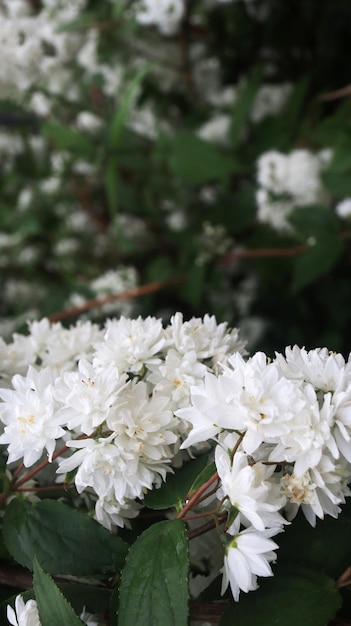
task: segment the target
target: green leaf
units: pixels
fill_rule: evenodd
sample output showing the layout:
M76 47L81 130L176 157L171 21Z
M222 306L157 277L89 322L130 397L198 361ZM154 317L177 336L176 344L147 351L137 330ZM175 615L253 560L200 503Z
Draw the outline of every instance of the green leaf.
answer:
M332 194L338 199L343 199L343 198L351 196L351 178L348 172L344 173L339 171L326 171L322 176L323 181L327 190Z
M118 178L117 169L113 159L111 158L108 162L105 170L104 177L105 187L108 207L110 212L111 219L113 220L117 214L119 193Z
M130 83L118 105L116 112L111 121L109 131L109 147L114 150L118 148L120 143L123 128L129 115L141 84L147 74L151 70L151 65L147 64L141 69Z
M176 471L173 475L169 475L167 482L163 483L159 489L155 489L146 494L144 500L144 504L151 509L160 510L174 507L179 508L182 504L192 486L194 481L198 475L203 469L207 461L206 455L203 455L194 460L187 462L181 469Z
M351 142L348 136L346 136L341 138L336 146L335 146L332 159L328 166L328 173L337 174L349 174L351 170Z
M254 69L240 90L238 97L233 107L230 130L231 145L236 146L241 139L244 126L250 115L254 100L262 80L262 68L259 67Z
M292 288L293 292L297 292L323 275L330 271L339 259L343 251L344 247L342 242L336 235L332 233L320 236L316 239L315 243L297 257L295 261Z
M187 538L183 521L177 520L159 522L143 532L130 549L122 576L120 588L120 601L118 626L186 626L188 622L188 561Z
M214 475L217 470L215 462L212 462L212 463L206 466L197 477L191 486L190 491L192 493L196 491Z
M192 133L183 131L177 134L171 147L171 151L170 164L174 174L187 183L199 184L216 180L226 180L233 169L233 166L230 159L224 155L222 151L212 144L197 137Z
M324 235L328 235L332 232L336 232L339 227L339 221L335 214L330 209L317 205L296 208L291 214L288 219L293 226L295 231L305 239L306 239L312 236Z
M72 608L54 582L43 570L40 566L36 558L33 559L33 570L34 574L33 579L34 588L38 609L40 619L42 626L81 626L82 622L75 613Z
M182 297L194 307L199 307L206 285L207 269L206 264L200 264L194 263L188 267L185 282L180 285L179 292Z
M325 626L335 615L341 605L342 600L333 580L321 572L316 571L291 565L277 568L273 578L261 579L259 589L248 594L241 593L240 601L226 610L220 622L220 626L246 626L250 625L261 626L295 626L300 625L307 626Z
M279 546L279 562L296 563L322 572L334 578L338 578L349 566L351 562L351 535L350 531L351 511L351 498L347 498L346 502L343 506L338 518L326 516L324 520L317 519L316 527L312 527L307 521L301 510L291 525L285 528L285 532L280 534L276 539ZM300 550L295 550L298 544Z
M5 545L15 560L22 565L31 568L34 555L36 555L43 568L52 574L89 575L113 572L123 566L128 547L119 537L111 534L88 515L84 513L71 508L61 502L54 500L42 500L36 503L32 503L27 500L16 498L8 506L4 517L3 530Z
M84 133L71 128L57 122L46 121L42 123L42 133L45 138L54 143L56 149L76 151L79 155L86 156L92 153L94 146L91 138Z

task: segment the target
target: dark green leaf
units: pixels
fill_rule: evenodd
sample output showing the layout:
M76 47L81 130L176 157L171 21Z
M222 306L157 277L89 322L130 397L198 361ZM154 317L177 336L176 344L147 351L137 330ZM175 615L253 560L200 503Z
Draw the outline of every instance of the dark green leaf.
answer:
M343 199L343 198L351 196L351 177L349 173L345 173L330 171L326 171L322 176L326 189L338 199Z
M300 207L295 209L288 218L290 223L293 225L295 231L305 239L314 236L323 235L327 236L332 232L336 232L339 226L339 221L335 214L329 209L322 206L310 205L312 206Z
M85 513L72 509L61 502L53 500L42 500L34 504L24 499L14 499L7 508L4 518L3 530L5 545L15 560L26 567L31 568L34 555L36 555L43 568L51 574L89 575L101 573L112 572L122 567L127 551L127 545L118 537L113 535Z
M168 476L167 480L159 489L155 489L146 494L144 500L144 504L151 509L159 510L174 507L179 508L182 504L199 472L202 472L207 460L206 456L204 455L196 459L188 462L173 474Z
M322 520L317 519L316 527L312 527L307 521L301 510L291 525L285 528L285 532L276 537L279 544L279 562L295 563L321 571L334 578L338 578L351 564L351 535L350 531L351 521L351 499L347 498L337 519L327 516ZM298 544L300 550L295 550Z
M188 562L187 539L183 522L178 520L160 522L152 526L143 533L131 547L122 576L120 588L120 601L118 626L182 626L188 626Z
M67 150L71 150L85 157L89 154L93 152L93 144L91 138L82 132L76 130L57 122L45 121L42 125L42 130L43 136L54 143L56 149Z
M283 567L276 568L274 578L260 579L260 588L248 594L241 593L239 602L228 608L221 620L220 626L246 626L250 625L261 626L325 626L335 615L341 604L341 597L336 588L334 580L320 572L295 566Z
M255 68L252 72L241 89L233 108L230 129L230 137L232 145L235 146L241 140L244 127L250 115L252 106L256 95L262 80L262 68Z
M314 244L310 246L307 250L299 255L295 261L294 272L292 288L295 293L328 272L336 263L339 259L343 251L343 244L338 237L331 232L329 235L324 235L317 238Z
M140 86L146 75L150 70L150 65L148 64L141 69L128 86L119 104L115 114L111 122L109 132L109 144L111 148L115 150L119 147L122 131L133 105Z
M231 172L233 168L230 158L226 157L221 150L212 144L197 137L193 134L189 132L179 132L175 138L172 147L171 159L170 163L174 174L186 182L195 184L199 184L216 180L226 180Z
M217 471L215 462L212 462L212 463L205 467L197 477L194 481L191 487L190 491L191 493L196 491L214 475L216 471Z
M181 285L179 290L182 297L188 302L195 307L199 306L205 287L205 281L207 274L207 269L205 264L199 264L193 263L188 269L185 282Z
M34 588L38 609L40 619L42 626L82 626L81 621L54 582L43 570L40 566L36 558L33 559L33 570L34 574L33 579Z

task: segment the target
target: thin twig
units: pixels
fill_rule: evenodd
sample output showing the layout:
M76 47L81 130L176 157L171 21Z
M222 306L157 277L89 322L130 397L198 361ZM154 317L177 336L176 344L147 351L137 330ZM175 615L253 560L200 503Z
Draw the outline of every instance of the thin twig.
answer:
M55 322L72 317L76 317L85 312L102 306L109 303L126 300L143 296L166 288L182 281L182 278L173 278L162 281L157 281L131 289L120 294L107 296L103 298L92 299L79 306L70 308L53 314L47 317L51 322Z
M190 509L194 507L198 502L201 496L214 482L218 480L218 472L216 472L207 482L202 485L188 501L182 510L177 516L179 519L184 517Z
M347 96L351 95L351 84L349 84L342 88L329 92L324 93L319 96L318 99L320 101L325 102L343 98Z

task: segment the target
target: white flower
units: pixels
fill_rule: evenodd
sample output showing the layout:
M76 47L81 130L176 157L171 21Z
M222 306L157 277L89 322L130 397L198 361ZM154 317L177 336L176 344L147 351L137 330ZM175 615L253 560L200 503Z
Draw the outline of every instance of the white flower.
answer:
M338 203L335 208L336 214L342 219L347 219L351 217L351 198L345 198L345 199Z
M113 498L119 506L124 506L126 499L142 498L146 490L159 485L169 469L169 462L174 457L173 445L178 441L177 428L178 422L170 411L168 398L155 396L149 397L147 385L143 382L132 382L122 392L115 402L114 409L106 419L109 436L91 439L67 441L67 447L79 449L72 456L65 459L59 464L57 473L65 473L78 468L75 478L76 488L80 494L89 487L110 506ZM99 507L103 507L103 501L99 501ZM117 510L111 512L117 515Z
M274 550L279 547L275 542L268 538L273 535L272 531L263 531L260 533L250 528L248 528L235 536L234 538L226 548L224 560L222 587L222 596L229 584L235 601L239 600L240 590L247 592L258 588L257 580L257 576L263 576L265 577L274 575L268 562L275 560L276 556Z
M222 376L216 377L213 373L207 372L202 384L191 388L191 406L176 410L176 415L182 419L187 421L192 425L192 429L180 448L186 448L192 445L206 441L211 438L214 438L221 432L222 428L230 430L243 430L243 422L241 418L236 415L233 409L233 399L235 394L239 394L239 390L229 378Z
M169 327L166 330L166 334L171 344L182 354L186 354L194 350L198 359L213 359L216 364L219 361L229 352L238 351L245 354L244 346L245 342L239 340L237 328L229 332L227 323L217 323L215 316L210 316L206 314L203 319L199 318L194 318L184 322L182 313L177 312L171 319Z
M195 351L190 351L184 355L171 348L167 353L164 362L158 365L149 365L151 372L146 379L153 384L155 391L162 395L172 399L176 408L188 404L188 399L190 395L190 387L201 381L207 370L206 366L198 361Z
M184 12L184 4L183 0L141 0L137 7L136 18L138 22L145 25L156 24L163 35L174 35L177 31Z
M117 320L108 320L106 326L106 331L103 340L95 344L94 365L98 368L103 368L107 365L114 364L121 373L126 372L138 373L142 371L143 367L149 363L153 363L158 362L156 355L163 347L165 343L165 337L161 320L153 317L129 319L122 316Z
M7 608L7 618L9 622L13 626L41 626L41 624L37 607L37 604L35 600L29 600L25 603L21 595L18 595L15 600L15 609L8 605Z
M328 351L327 348L319 348L308 351L304 348L299 348L296 344L292 347L286 347L285 352L285 358L281 353L276 353L276 362L283 375L288 378L309 382L316 388L325 392L330 391L334 391L344 384L346 371L346 366L345 361L342 355Z
M53 395L53 387L55 379L51 368L45 368L39 371L30 366L26 378L18 374L12 378L13 389L0 389L0 397L3 401L0 405L0 419L5 425L4 433L0 436L0 443L8 444L8 462L10 463L23 457L23 462L26 467L33 465L41 456L45 448L50 462L55 448L56 440L64 435L65 431L61 428L62 422L56 413L57 407Z
M78 366L78 372L64 372L55 386L54 396L62 406L58 414L67 425L70 430L75 430L78 435L82 433L89 435L106 420L108 416L114 408L115 399L126 384L126 376L119 377L118 370L111 365L98 373L91 363L85 359L80 359Z
M300 506L306 518L312 526L316 526L316 518L324 519L326 514L331 516L337 518L341 510L339 505L344 503L346 497L351 495L348 485L350 481L351 474L349 464L342 460L336 461L326 453L321 458L317 466L310 469L303 476L296 476L294 473L283 476L281 480L281 487L288 499L286 510L288 518L291 521L296 515Z
M288 160L287 156L277 151L272 150L262 154L257 161L257 180L259 184L266 189L276 194L280 194L285 192L286 188L285 182L288 175Z
M129 528L130 524L129 520L136 517L138 515L142 505L133 500L127 500L123 503L117 502L113 495L108 496L103 496L98 499L95 506L95 517L97 521L110 531L113 526L123 527L125 526Z
M290 424L300 412L305 404L305 397L293 382L280 375L275 363L268 363L265 353L258 352L246 361L238 354L234 354L228 361L228 367L224 366L223 377L228 379L228 386L232 380L232 385L236 387L237 392L232 402L233 412L241 422L241 428L246 430L243 442L243 447L245 451L251 454L264 442L269 443L277 443L283 435L290 432ZM224 422L220 421L220 425L224 426Z
M204 124L198 129L197 134L201 139L221 145L228 145L229 141L229 132L230 128L231 120L230 116L226 114L217 114L206 123Z
M329 150L318 153L313 153L306 150L301 149L292 151L288 156L277 151L269 151L261 155L257 162L257 181L260 186L256 195L258 207L258 220L267 223L278 230L291 230L292 228L287 219L288 215L294 208L317 203L327 204L328 197L320 175L327 165L333 153Z
M224 497L229 496L230 507L225 501L224 507L236 509L238 513L232 529L228 529L228 533L237 532L240 522L246 526L251 524L255 529L260 530L271 527L277 528L286 522L278 512L285 503L285 499L279 492L279 485L270 480L274 471L274 466L266 466L262 463L249 464L247 455L239 449L235 453L231 464L230 456L219 444L215 451L215 460L218 473L221 480L221 486L216 495L221 501Z
M265 84L260 87L256 96L250 116L252 121L256 123L259 122L268 116L277 115L283 108L292 90L292 85L288 83L281 84Z

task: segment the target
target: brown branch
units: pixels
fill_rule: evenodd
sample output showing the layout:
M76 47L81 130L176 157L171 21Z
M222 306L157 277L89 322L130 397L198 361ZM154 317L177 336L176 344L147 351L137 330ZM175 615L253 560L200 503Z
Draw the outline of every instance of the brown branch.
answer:
M336 582L336 586L338 589L346 586L350 586L351 584L351 566L349 566L338 579Z
M220 257L217 262L218 265L225 265L237 260L255 258L262 258L266 257L270 258L279 257L289 257L296 256L304 251L309 247L305 244L298 245L286 248L263 248L240 250L234 250Z
M205 621L213 623L219 623L225 610L230 604L228 600L221 600L217 602L205 603L201 603L194 601L190 600L189 607L189 616L192 621L196 621L203 622Z
M216 481L218 480L218 472L215 472L212 477L197 490L193 496L189 499L187 503L182 510L177 516L179 519L184 517L190 509L194 507L198 502L203 493Z
M318 100L324 102L332 101L334 100L343 98L347 96L351 95L351 84L348 85L342 88L329 92L322 94L318 97Z
M129 290L117 295L112 295L101 298L92 299L87 301L82 305L61 311L48 316L48 318L51 322L55 322L72 317L74 317L88 311L102 306L109 303L126 300L143 296L144 295L158 291L183 281L182 277L175 279L170 279L163 281L157 281L138 287Z

